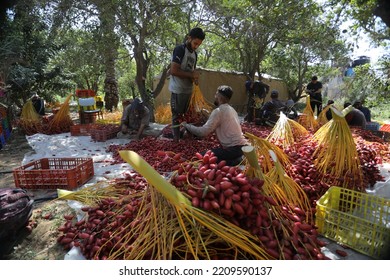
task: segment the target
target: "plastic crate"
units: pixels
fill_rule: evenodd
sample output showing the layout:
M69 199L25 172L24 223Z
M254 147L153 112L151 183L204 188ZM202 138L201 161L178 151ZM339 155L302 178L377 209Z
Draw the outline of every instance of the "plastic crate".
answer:
M359 252L369 256L375 259L386 259L390 258L390 199L369 194L338 187L332 187L317 201L316 214L316 225L320 234L330 239L345 245Z
M31 189L55 189L59 188L71 190L76 188L82 185L88 181L93 177L94 173L93 161L92 158L42 158L15 169L13 171L14 180L16 188Z
M75 124L77 125L72 125L70 128L70 132L72 136L90 136L91 134L91 129L92 129L97 126L93 124Z
M390 124L383 124L380 128L379 130L385 132L390 132Z
M120 130L120 126L118 125L114 125L108 124L110 125L105 125L94 127L96 128L91 129L91 138L95 141L100 142L104 142L109 139L115 138Z

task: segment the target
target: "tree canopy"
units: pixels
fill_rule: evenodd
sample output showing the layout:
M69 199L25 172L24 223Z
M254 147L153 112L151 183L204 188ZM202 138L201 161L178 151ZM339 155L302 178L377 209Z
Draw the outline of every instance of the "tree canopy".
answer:
M177 0L173 1L157 0L114 0L110 1L98 0L24 0L16 1L6 0L0 4L0 24L1 58L4 62L0 67L0 78L6 84L7 102L22 106L32 91L36 91L50 101L56 96L64 96L78 88L90 88L105 96L107 110L115 110L120 98L140 96L149 107L153 107L153 98L158 95L167 75L174 46L182 42L191 28L198 26L205 30L207 36L199 50L198 66L206 68L241 71L250 78L267 73L282 79L287 83L291 97L296 101L301 97L304 85L315 72L325 81L348 64L351 47L341 37L340 22L353 19L355 23L348 32L353 36L357 32L367 32L378 45L389 45L389 15L380 9L386 7L388 1L376 0L359 1L269 0L262 1L248 0L224 1L208 0ZM387 85L389 76L383 71L373 78L373 82ZM155 76L161 76L161 82L157 88L153 88L153 81ZM388 92L384 85L381 90Z

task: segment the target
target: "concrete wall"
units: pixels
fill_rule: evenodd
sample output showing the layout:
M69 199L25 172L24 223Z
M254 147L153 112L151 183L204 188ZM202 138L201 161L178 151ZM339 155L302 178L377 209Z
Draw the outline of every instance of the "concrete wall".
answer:
M199 84L202 94L207 101L212 104L214 101L214 95L219 85L227 85L232 87L234 93L230 103L237 111L240 114L244 114L246 111L247 98L245 86L246 76L242 73L217 71L201 69L201 74ZM288 93L286 84L280 79L269 77L271 78L263 78L262 81L270 86L270 91L274 89L279 90L279 100L288 100ZM162 90L155 100L155 106L169 103L171 94L168 89L169 77L168 77ZM155 78L153 87L155 88L160 78ZM268 94L265 100L267 102L270 98L270 94Z

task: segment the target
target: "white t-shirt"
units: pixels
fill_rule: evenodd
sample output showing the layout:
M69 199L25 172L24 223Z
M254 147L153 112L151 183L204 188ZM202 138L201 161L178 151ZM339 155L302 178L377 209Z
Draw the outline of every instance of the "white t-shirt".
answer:
M201 127L197 127L193 125L187 124L186 127L191 133L199 137L204 137L215 131L217 137L221 145L225 148L240 145L248 145L247 141L243 135L238 115L234 108L227 104L222 104L217 108L213 110L207 122Z

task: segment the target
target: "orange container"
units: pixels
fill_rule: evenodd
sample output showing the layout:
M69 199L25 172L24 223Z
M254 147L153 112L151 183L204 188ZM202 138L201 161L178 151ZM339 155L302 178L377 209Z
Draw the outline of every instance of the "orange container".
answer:
M82 185L91 179L94 175L93 158L43 158L22 166L13 170L14 181L17 188L28 189L55 189L59 188L63 189L72 190Z
M103 125L97 126L92 129L91 130L91 136L92 140L99 142L104 142L109 139L115 138L120 130L120 125L108 124L107 125Z
M71 137L72 136L90 136L91 134L91 130L97 126L98 125L87 123L89 124L80 124L72 125L70 128Z

